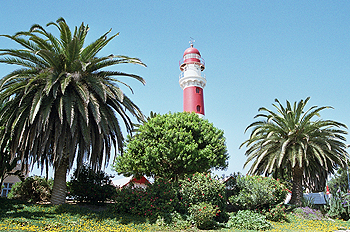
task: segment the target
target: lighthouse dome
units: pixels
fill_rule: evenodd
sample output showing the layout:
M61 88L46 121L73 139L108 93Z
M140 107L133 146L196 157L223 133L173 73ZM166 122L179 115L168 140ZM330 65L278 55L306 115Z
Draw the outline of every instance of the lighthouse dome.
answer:
M187 48L184 53L183 55L183 59L179 62L181 71L184 71L184 67L188 64L194 64L199 65L199 66L202 72L203 71L205 67L205 64L203 58L201 58L200 51L199 53L198 49L194 48L192 44L191 43L191 47Z
M200 51L199 53L198 49L195 48L191 46L192 47L187 48L184 52L183 58L184 57L188 54L198 54L200 57Z

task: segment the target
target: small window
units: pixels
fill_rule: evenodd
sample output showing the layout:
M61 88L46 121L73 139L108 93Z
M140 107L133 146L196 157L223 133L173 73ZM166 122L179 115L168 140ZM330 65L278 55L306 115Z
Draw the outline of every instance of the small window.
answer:
M4 188L2 190L1 196L3 197L7 197L7 195L10 191L12 187L13 183L4 183L3 186L4 184Z
M196 89L196 93L200 93L200 90L197 86Z
M200 112L200 105L197 105L197 112Z

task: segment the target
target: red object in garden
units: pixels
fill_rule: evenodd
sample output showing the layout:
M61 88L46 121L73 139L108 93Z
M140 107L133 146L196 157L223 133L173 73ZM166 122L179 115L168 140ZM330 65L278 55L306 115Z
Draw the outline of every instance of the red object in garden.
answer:
M150 182L143 176L139 179L133 178L130 182L141 184L149 184Z
M120 179L114 180L113 179L113 184L114 186L118 186L119 188L123 188L131 184L131 182L134 186L135 187L139 187L144 188L148 186L146 185L150 183L143 175L142 177L138 179L134 177L128 177Z
M326 194L329 195L330 193L328 185L326 187Z

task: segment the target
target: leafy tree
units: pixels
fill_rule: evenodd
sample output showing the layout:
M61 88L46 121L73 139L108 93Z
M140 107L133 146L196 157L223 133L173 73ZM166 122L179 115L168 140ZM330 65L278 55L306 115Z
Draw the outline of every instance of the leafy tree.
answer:
M48 32L40 25L33 25L28 32L19 32L13 36L9 35L2 35L21 45L23 49L0 49L0 63L20 65L20 67L2 78L0 85L1 89L0 100L8 99L0 113L0 121L5 128L5 133L11 133L12 141L11 153L20 155L24 159L42 165L53 165L55 171L53 191L51 200L52 204L61 204L65 202L66 194L66 176L76 159L78 169L85 161L89 160L91 166L95 171L108 164L112 147L115 147L115 156L122 149L123 137L118 118L122 120L129 134L132 129L131 115L139 119L143 118L141 111L122 91L116 84L123 84L131 88L119 80L120 76L130 77L144 83L143 79L137 75L116 71L107 71L103 69L117 64L130 63L144 65L139 59L118 55L111 55L97 58L97 53L119 34L108 37L110 30L84 48L84 44L89 28L84 22L72 32L64 19L60 18L55 22L48 23L47 26L55 26L60 33L58 38Z
M157 115L157 113L156 113L152 111L151 111L149 116L144 116L146 117L142 120L142 124L140 123L133 123L133 126L134 128L132 132L135 133L137 133L140 126L145 123L152 118L156 117Z
M301 205L301 201L303 192L302 183L304 178L311 182L313 181L311 178L327 174L333 174L336 167L345 165L347 154L345 150L346 146L344 143L345 139L344 135L348 133L340 128L347 128L345 124L330 120L324 120L320 119L312 121L315 116L319 116L319 112L330 107L321 107L313 106L309 109L305 111L305 107L309 99L308 97L305 101L301 100L297 105L296 101L293 106L287 101L287 107L283 107L280 102L276 99L277 105L273 104L279 113L276 113L264 107L259 109L259 113L255 118L265 118L265 120L256 121L248 126L246 130L252 128L251 137L240 146L246 145L248 148L245 154L248 156L244 166L253 161L249 173L258 175L262 174L269 175L275 172L286 173L291 177L293 184L291 203ZM319 181L324 181L327 179L319 179ZM315 178L316 183L318 178Z
M192 174L198 172L205 172L212 168L223 169L227 167L227 163L228 155L223 131L216 128L206 120L200 118L194 113L181 112L179 113L170 113L163 115L157 115L149 120L138 128L138 133L132 137L127 137L127 147L123 156L118 156L115 161L114 168L119 174L139 176L144 175L154 177L161 177L177 179L182 177L186 174Z

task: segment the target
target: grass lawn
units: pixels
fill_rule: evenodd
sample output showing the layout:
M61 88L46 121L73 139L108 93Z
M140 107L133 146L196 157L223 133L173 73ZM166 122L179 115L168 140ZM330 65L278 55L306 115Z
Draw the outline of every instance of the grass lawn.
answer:
M68 204L59 206L45 205L25 204L15 201L4 199L0 199L0 205L1 209L0 216L0 231L126 231L174 231L174 228L165 228L152 224L145 218L126 215L113 215L106 208L96 207L86 207ZM272 222L274 227L271 231L334 231L340 229L346 229L350 228L350 222L338 220L331 221L331 220L320 221L314 220L303 220L289 214L290 222L278 223ZM241 231L232 229L221 229L221 231ZM191 229L187 231L198 231L195 229Z

